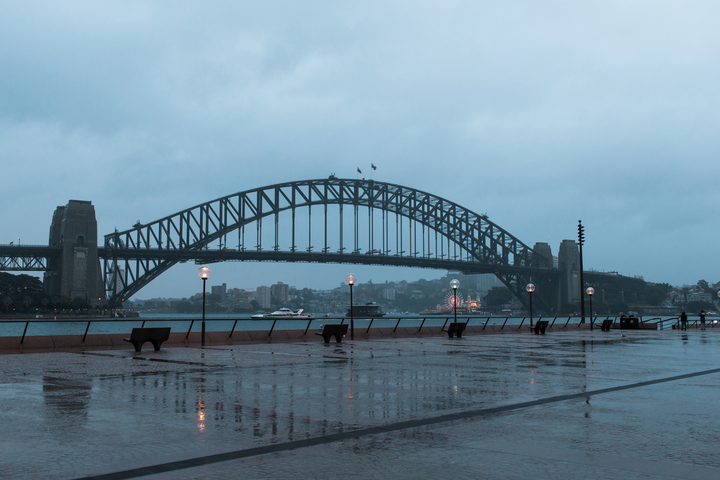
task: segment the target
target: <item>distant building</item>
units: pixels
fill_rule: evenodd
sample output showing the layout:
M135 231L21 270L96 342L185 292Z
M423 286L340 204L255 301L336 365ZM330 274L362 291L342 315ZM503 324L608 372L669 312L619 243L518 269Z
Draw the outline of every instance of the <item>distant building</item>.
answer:
M684 293L680 290L672 290L668 295L668 297L672 305L680 305L685 303L685 297Z
M213 286L211 288L211 293L219 295L222 299L224 299L226 295L227 291L227 287L226 283L221 284L223 285Z
M251 294L244 289L236 288L228 290L227 295L231 295L233 299L239 302L251 302Z
M701 291L692 291L687 294L687 303L694 302L703 302L712 303L714 297L709 293Z
M271 299L271 291L270 287L264 286L259 286L256 290L256 299L261 308L271 308L272 304Z
M394 286L394 285L390 286L385 286L382 291L382 297L387 300L394 300L396 295L396 290Z
M272 303L277 305L284 304L288 303L289 291L289 285L280 282L270 286L271 298Z

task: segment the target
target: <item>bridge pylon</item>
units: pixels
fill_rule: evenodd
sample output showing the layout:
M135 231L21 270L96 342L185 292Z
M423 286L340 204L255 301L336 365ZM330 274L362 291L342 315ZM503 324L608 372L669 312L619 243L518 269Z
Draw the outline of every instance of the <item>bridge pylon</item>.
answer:
M61 248L61 255L49 259L48 268L44 275L44 284L48 294L74 299L80 298L94 306L105 304L105 295L97 241L97 224L94 206L88 201L70 200L66 206L58 206L54 213L50 227L49 246Z

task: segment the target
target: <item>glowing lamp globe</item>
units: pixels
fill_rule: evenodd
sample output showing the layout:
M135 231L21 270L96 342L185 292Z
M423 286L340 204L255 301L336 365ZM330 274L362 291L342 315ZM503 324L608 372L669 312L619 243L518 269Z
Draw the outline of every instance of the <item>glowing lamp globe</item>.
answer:
M202 267L198 269L198 275L204 280L208 279L211 275L212 271L209 267Z

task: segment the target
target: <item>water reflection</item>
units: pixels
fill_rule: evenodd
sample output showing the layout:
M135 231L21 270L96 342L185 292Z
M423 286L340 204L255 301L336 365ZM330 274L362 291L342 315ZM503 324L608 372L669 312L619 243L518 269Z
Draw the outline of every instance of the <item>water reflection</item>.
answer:
M512 341L491 349L466 350L441 348L414 352L404 349L384 348L362 349L352 345L314 351L314 355L289 355L269 365L249 356L248 361L235 359L228 351L230 367L184 367L184 371L124 376L104 383L103 387L116 392L131 403L130 415L143 416L145 412L154 412L160 422L185 430L181 436L188 438L216 438L220 434L227 435L229 440L293 440L342 431L361 425L386 423L405 418L418 418L452 409L471 408L514 397L519 390L527 393L527 383L533 384L530 394L534 397L556 392L560 374L579 386L583 384L594 343L574 342L549 348L544 344L515 343L519 336ZM217 361L216 353L202 351L212 364ZM511 374L523 371L521 376Z
M88 409L91 398L92 382L84 380L72 380L48 376L43 376L43 398L48 418L52 420L61 419L71 426L77 426L79 421L86 421L88 414Z

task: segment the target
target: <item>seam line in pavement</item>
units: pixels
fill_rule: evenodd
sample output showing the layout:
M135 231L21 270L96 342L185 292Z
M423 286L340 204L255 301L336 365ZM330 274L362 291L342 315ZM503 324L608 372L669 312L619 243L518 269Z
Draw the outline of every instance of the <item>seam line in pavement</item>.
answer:
M306 439L204 456L121 471L112 473L79 478L75 480L122 480L163 473L216 463L325 444L371 435L380 434L424 426L507 412L569 400L681 380L711 374L720 373L720 368L703 371L594 390L562 395L497 407L477 409L436 416L428 418L405 421Z

